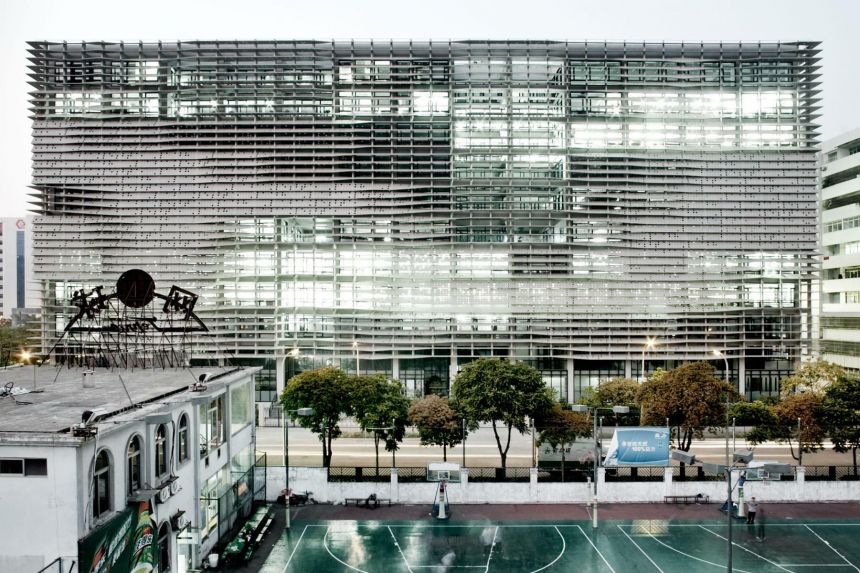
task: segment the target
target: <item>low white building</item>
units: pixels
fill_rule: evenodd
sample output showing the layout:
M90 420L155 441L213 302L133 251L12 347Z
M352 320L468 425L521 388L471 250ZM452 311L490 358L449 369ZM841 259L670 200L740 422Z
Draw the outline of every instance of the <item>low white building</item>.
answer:
M139 509L152 502L151 523L156 542L153 549L162 565L156 570L182 573L196 568L241 515L249 513L255 496L264 497L265 476L255 476L255 437L253 407L254 368L214 370L207 377L202 369L79 370L44 366L0 370L0 440L0 572L33 573L56 561L51 571L83 573L107 570L97 562L119 559L110 572L126 573ZM205 387L191 388L201 375L206 379Z

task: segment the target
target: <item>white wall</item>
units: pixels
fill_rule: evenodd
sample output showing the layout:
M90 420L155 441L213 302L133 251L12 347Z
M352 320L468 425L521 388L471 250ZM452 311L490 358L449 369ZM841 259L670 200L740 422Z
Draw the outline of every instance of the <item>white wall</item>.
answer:
M563 483L534 481L528 483L516 482L471 482L449 485L449 500L453 503L489 504L494 503L587 503L591 498L591 484L579 482ZM313 490L315 500L322 502L342 503L346 497L366 497L372 493L405 504L432 503L435 495L435 484L425 483L327 482L324 468L290 467L290 486L296 491ZM710 496L712 502L726 498L726 483L721 481L606 482L600 477L597 496L600 502L625 503L663 502L664 495L690 495L701 494ZM755 496L762 500L795 502L808 501L855 501L860 498L860 481L824 481L806 482L802 478L795 481L773 482L746 482L744 489L745 499ZM267 472L267 498L273 501L284 486L284 467L268 467Z
M56 446L18 446L8 445L0 446L0 457L47 458L47 476L0 476L0 573L20 572L25 573L37 571L58 556L69 557L69 566L72 561L77 561L77 509L78 505L77 484L74 470L76 466L76 448L71 443L68 447Z

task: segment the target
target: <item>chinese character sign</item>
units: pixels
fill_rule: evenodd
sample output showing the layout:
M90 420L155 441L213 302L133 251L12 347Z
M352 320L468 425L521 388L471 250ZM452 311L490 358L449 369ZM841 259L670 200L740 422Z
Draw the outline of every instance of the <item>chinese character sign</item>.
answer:
M616 428L603 464L608 467L617 466L669 466L669 428L653 427L640 427L638 428Z

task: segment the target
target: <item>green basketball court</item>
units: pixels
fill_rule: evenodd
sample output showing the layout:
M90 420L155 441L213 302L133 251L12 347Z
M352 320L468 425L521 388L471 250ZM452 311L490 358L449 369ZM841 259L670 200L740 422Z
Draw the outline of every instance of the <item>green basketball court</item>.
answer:
M439 524L427 521L299 521L277 541L261 573L315 572L404 573L502 573L573 572L624 573L635 572L682 573L725 571L727 524L723 521L628 521L601 521L599 530L593 530L589 522L572 521L557 523L507 521L498 523L472 521ZM740 573L823 573L860 572L859 522L808 520L802 521L767 522L764 541L758 541L759 530L743 524L734 526L734 570Z

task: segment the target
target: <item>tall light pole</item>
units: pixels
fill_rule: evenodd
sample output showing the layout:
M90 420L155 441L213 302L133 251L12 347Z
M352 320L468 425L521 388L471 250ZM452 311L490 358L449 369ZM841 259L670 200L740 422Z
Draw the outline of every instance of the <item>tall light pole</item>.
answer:
M646 350L652 350L656 345L656 337L646 336L646 341L643 346L642 353L642 362L641 377L641 381L645 381L646 377L645 364L645 356Z
M732 538L733 534L732 527L733 523L732 494L732 470L729 445L730 398L730 394L727 390L726 395L726 407L725 448L727 483L727 500L726 505L728 520L728 530L727 571L732 572ZM724 363L725 384L729 384L729 369L727 357L724 351L714 349L712 352L715 356L723 358Z
M352 347L354 352L356 365L356 376L360 375L359 357L358 348L359 344L355 339L352 343Z
M289 416L290 413L295 413L300 416L311 416L314 412L312 408L301 408L288 410L284 407L284 442L283 452L285 472L285 528L290 529L290 502L289 473L288 442L289 430L288 432Z

